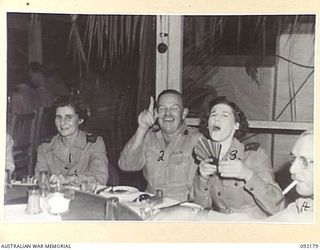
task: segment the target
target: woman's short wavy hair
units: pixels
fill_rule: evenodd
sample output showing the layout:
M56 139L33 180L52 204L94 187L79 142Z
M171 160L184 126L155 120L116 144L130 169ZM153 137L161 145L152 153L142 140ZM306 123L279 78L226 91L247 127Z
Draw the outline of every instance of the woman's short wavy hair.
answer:
M63 95L65 96L60 96L56 98L53 105L54 109L55 112L58 107L63 107L68 106L72 107L77 115L78 115L79 119L83 119L85 123L89 117L90 111L89 106L84 100L81 96L75 95Z
M229 101L225 96L220 96L208 102L207 105L204 105L200 115L200 125L199 129L200 131L205 137L210 138L209 132L208 129L208 121L211 109L216 105L219 104L225 104L231 107L235 118L235 122L239 122L239 128L235 131L235 135L234 136L239 140L243 139L248 129L249 125L246 119L246 117L242 110L233 102Z

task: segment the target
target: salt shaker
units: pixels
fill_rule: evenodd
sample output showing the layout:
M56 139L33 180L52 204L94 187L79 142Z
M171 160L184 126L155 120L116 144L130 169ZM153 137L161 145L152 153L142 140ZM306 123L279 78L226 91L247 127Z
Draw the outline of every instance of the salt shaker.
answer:
M28 202L26 210L27 215L28 214L37 214L41 212L42 211L40 207L40 193L38 188L34 187L28 191Z

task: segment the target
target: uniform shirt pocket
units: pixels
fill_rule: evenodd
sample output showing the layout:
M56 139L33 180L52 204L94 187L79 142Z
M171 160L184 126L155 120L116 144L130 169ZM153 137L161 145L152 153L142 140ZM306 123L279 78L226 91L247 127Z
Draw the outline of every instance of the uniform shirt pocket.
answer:
M166 182L164 181L165 173L165 160L159 160L159 159L163 154L156 150L148 150L145 155L146 159L146 165L144 169L144 174L149 184L153 187L157 187L162 185Z
M177 186L185 184L187 184L190 167L190 158L188 154L179 152L180 153L172 153L169 157L168 162L168 166L167 170L166 175L167 184L171 186Z

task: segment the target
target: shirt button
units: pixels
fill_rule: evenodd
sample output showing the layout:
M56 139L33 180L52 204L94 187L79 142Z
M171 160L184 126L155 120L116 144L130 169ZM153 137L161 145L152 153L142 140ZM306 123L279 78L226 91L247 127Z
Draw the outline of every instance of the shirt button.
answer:
M208 188L204 188L205 191L208 191Z
M252 187L248 190L253 191L255 189Z
M233 184L236 186L238 186L238 183L236 182Z
M221 196L221 192L220 191L216 193L218 194L216 195Z

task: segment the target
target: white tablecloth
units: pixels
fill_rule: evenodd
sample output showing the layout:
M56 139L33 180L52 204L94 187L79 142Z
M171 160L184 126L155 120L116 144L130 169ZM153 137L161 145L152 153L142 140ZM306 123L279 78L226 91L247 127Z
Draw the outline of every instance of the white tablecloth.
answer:
M4 208L4 221L9 222L54 222L61 221L61 217L58 215L52 215L45 212L40 212L42 213L30 215L25 213L25 212L27 205L25 204L19 204L17 205L5 205Z
M26 204L20 204L18 205L4 205L4 220L8 222L50 222L63 221L59 215L52 215L45 212L42 212L38 214L32 215L25 214ZM105 192L100 193L100 195L108 198L113 196L119 198L119 201L124 204L130 208L140 216L140 202L134 202L132 201L142 194L146 194L147 193L138 191L132 194L124 195L114 195L116 194L111 195ZM162 203L157 205L153 206L153 211L156 212L161 208L171 206L179 203L179 201L167 198L164 198ZM97 190L103 188L103 186L98 185ZM148 195L153 195L152 193Z

